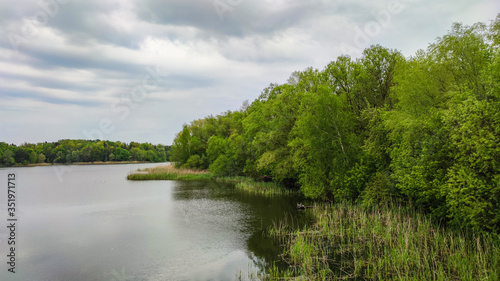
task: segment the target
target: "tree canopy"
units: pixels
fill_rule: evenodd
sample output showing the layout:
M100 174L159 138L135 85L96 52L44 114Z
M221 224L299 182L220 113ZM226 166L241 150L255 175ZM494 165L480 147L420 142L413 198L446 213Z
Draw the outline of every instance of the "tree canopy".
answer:
M179 166L197 169L208 169L217 176L245 176L258 177L266 175L290 187L300 186L302 192L310 198L319 199L358 201L363 204L377 204L389 200L398 200L412 204L425 211L454 225L489 231L500 231L500 30L500 14L490 25L479 23L471 26L455 23L448 33L411 57L404 57L400 52L377 45L367 48L359 59L352 59L344 54L321 70L309 68L292 74L285 84L270 84L256 100L237 111L231 111L197 120L185 125L174 141L172 148L172 160Z
M60 140L57 142L48 142L33 144L27 143L17 146L13 144L9 145L4 142L0 142L0 166L8 166L47 163L72 163L77 162L136 161L159 162L164 162L168 160L168 153L171 146L155 145L147 143L140 144L133 142L129 144L118 142L95 140Z

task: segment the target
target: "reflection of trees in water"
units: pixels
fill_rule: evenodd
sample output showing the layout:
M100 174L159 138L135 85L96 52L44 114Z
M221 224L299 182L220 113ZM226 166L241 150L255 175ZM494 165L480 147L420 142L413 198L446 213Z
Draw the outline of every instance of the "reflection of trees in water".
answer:
M284 269L289 265L281 259L279 255L283 253L283 246L274 238L269 237L267 233L268 229L272 226L273 222L278 223L284 221L294 229L299 229L313 221L313 217L308 213L310 212L297 211L292 203L288 205L293 207L290 212L282 213L275 212L276 216L269 224L263 224L262 228L255 228L252 234L247 241L247 247L250 252L248 254L249 258L253 260L254 264L258 267L259 272L264 272L274 262L277 267Z
M266 197L241 191L234 188L234 184L209 181L196 182L194 181L178 181L174 187L173 196L174 200L189 200L206 199L215 201L222 200L241 204L244 208L233 211L244 212L249 212L245 217L249 221L242 222L246 230L251 232L247 241L247 254L257 268L259 272L265 272L268 267L274 262L278 267L284 267L287 265L278 256L284 251L277 241L267 236L266 232L273 223L280 223L283 219L292 227L296 229L301 228L303 225L312 221L312 216L307 212L300 212L296 210L296 203L303 200L303 198L295 197Z
M227 199L231 198L231 193L233 193L233 189L230 184L214 182L215 181L176 181L174 187L173 196L174 200L188 200L199 199L203 198L215 200L222 199Z

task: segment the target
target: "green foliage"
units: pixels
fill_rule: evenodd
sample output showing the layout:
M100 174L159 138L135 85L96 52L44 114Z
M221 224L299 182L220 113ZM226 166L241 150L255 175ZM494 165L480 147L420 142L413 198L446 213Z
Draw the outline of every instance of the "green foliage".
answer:
M132 143L129 145L119 142L106 141L72 140L61 140L54 143L46 143L48 142L34 144L26 143L20 146L10 145L0 141L0 166L23 165L42 163L55 163L62 164L80 162L93 162L97 161L101 162L112 161L130 161L133 152L132 159L137 161L164 162L167 160L167 151L171 148L168 146L159 145Z
M114 156L116 161L126 161L130 160L130 152L120 147L117 147L114 152Z
M46 159L45 155L42 153L41 152L38 156L38 163L44 163Z
M14 153L10 150L8 149L3 152L3 158L2 156L3 164L6 166L10 166L14 164L15 162L14 157Z
M256 178L266 176L275 182L292 186L300 185L301 192L309 198L361 202L365 205L377 205L396 198L453 225L496 232L500 231L500 175L500 40L500 14L489 26L480 23L470 26L454 23L451 31L411 57L405 58L399 52L377 45L367 48L358 60L342 55L321 70L310 68L292 73L286 84L270 84L252 104L245 103L241 110L196 120L185 126L175 139L171 151L172 159L178 166L210 170L214 176L246 176Z
M366 187L363 191L361 196L362 200L362 206L380 206L389 202L392 201L391 195L393 195L392 187L389 176L385 173L377 172L370 181L366 183Z
M445 119L445 125L449 133L449 144L450 158L454 158L453 164L448 171L447 179L442 192L446 195L449 214L455 224L462 226L468 226L498 231L500 230L500 175L500 117L498 103L492 104L484 100L480 101L472 97L446 112Z
M389 203L367 208L359 205L340 203L324 205L317 204L307 213L314 217L314 224L305 226L299 232L284 221L278 222L268 231L269 235L276 238L284 248L283 256L289 266L284 272L274 268L266 280L500 280L500 240L498 236L486 233L468 235L463 232L451 231L433 223L430 218L410 208Z
M212 175L207 171L200 171L185 169L178 169L171 165L167 165L165 166L159 166L151 168L140 170L136 173L129 174L127 177L128 180L137 180L141 181L146 180L208 180L212 178Z
M192 155L188 160L185 165L188 168L198 169L202 169L204 166L203 160L202 159L199 155L195 154L196 155Z
M359 141L354 132L355 120L355 115L348 109L346 101L342 96L331 95L326 87L320 87L316 93L307 95L304 100L302 113L294 130L294 139L290 144L293 149L295 167L299 172L299 181L306 196L316 198L336 196L342 198L344 194L342 193L343 186L342 182L346 172L355 164L359 151Z

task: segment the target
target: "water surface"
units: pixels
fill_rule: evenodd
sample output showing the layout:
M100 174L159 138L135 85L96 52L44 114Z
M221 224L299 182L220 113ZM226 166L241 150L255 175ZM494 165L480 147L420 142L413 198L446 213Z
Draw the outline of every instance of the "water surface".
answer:
M245 277L248 271L260 271L277 259L281 249L273 240L262 234L273 222L287 216L289 221L296 223L306 218L295 210L296 198L267 198L235 190L233 185L211 182L146 181L138 182L126 180L127 174L141 168L159 164L130 164L124 165L58 166L0 169L0 280L45 281L97 280L104 281L165 280L234 280L240 270ZM16 275L8 272L6 239L7 233L7 174L13 170L17 175L17 253Z

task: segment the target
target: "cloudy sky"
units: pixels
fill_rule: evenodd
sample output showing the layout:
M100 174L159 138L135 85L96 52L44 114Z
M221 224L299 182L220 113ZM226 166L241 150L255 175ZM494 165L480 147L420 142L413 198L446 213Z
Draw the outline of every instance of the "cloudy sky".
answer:
M61 139L104 139L127 142L133 141L170 144L184 123L212 114L238 109L245 100L253 101L269 83L284 83L292 72L310 67L322 68L344 52L358 58L362 49L374 43L402 51L406 57L448 32L453 22L471 23L492 21L500 11L500 2L496 0L352 0L287 0L49 0L2 0L0 4L0 141L11 143L54 141Z

